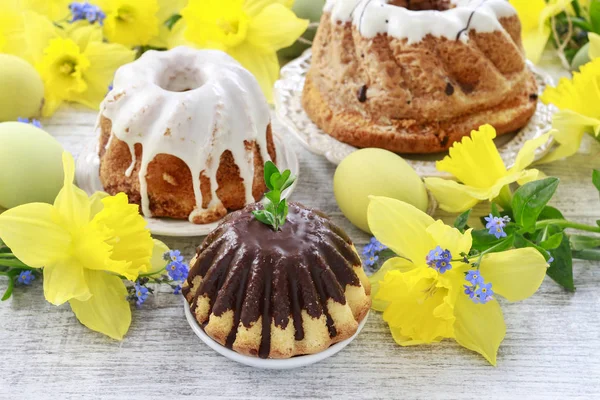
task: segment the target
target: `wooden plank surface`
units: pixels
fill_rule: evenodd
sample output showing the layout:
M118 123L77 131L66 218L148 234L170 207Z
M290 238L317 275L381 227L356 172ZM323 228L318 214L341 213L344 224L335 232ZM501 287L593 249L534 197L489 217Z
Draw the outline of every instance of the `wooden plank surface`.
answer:
M17 290L13 298L0 305L2 355L0 359L0 399L61 399L100 398L104 399L189 398L273 399L292 398L357 399L462 398L599 398L600 388L600 264L576 261L574 268L577 293L568 294L547 278L534 298L515 304L502 303L507 326L507 336L501 347L496 368L489 366L483 358L449 340L435 345L403 348L396 345L380 316L373 312L360 336L341 353L316 365L289 371L265 371L239 365L220 356L197 339L185 320L182 299L164 288L155 296L151 296L142 309L134 311L131 329L124 341L117 342L90 331L78 323L68 306L54 307L44 301L41 285L37 281L32 287ZM568 218L592 224L600 215L600 199L590 183L591 168L600 168L600 145L590 140L576 157L541 168L546 174L561 177L561 184L553 205L561 209ZM359 246L369 238L355 228L341 215L334 198L331 184L335 168L324 159L306 151L291 137L289 142L296 148L300 162L299 184L292 199L323 210L345 229ZM73 107L63 109L43 124L75 156L92 139L96 112ZM189 258L203 238L161 238L172 248L178 248ZM438 212L438 217L451 221L451 216ZM477 215L482 215L486 208L480 207Z

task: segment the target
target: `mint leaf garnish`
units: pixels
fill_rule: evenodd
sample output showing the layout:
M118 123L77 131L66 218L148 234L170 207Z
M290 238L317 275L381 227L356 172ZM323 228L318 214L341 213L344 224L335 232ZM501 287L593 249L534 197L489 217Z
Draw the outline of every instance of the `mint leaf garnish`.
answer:
M264 178L266 186L270 191L265 194L264 209L262 210L253 211L252 213L257 220L272 227L277 232L285 223L288 212L288 207L286 199L281 199L282 192L293 184L296 178L292 175L290 169L280 172L273 162L269 161L264 165Z

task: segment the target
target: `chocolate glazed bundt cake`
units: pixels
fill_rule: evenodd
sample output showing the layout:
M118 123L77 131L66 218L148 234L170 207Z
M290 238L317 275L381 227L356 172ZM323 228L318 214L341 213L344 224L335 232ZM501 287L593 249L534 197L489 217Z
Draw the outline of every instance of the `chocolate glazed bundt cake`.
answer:
M242 354L264 358L286 358L323 351L331 345L353 336L371 306L370 285L362 267L361 260L348 236L325 215L296 203L290 203L286 222L278 232L255 219L251 212L264 207L257 203L229 215L220 224L204 241L191 264L192 268L182 291L190 305L192 313L208 335L221 344Z
M534 76L527 66L521 40L521 23L514 8L505 0L328 0L313 44L311 66L304 85L303 106L309 116L322 130L339 140L357 147L378 147L401 153L430 153L443 151L481 125L492 124L501 135L525 126L536 110L538 89Z

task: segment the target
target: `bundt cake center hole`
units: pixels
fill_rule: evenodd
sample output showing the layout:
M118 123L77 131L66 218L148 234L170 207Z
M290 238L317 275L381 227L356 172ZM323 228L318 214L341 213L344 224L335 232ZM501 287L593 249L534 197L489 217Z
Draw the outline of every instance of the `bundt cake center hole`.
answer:
M164 90L172 92L185 92L197 89L205 84L205 79L199 70L188 68L183 69L167 70L159 77L157 84Z
M390 0L389 4L400 7L406 8L410 10L420 11L425 10L431 10L444 11L454 7L449 0Z

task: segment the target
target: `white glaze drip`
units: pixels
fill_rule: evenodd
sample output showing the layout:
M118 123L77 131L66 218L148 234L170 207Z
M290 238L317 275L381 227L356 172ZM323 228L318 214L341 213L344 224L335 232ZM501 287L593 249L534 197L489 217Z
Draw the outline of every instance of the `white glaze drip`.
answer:
M246 203L253 203L252 186L254 175L253 154L246 150L244 141L257 143L264 161L270 160L267 148L266 131L270 121L270 113L267 103L255 78L231 57L220 51L196 50L185 47L179 47L165 52L148 51L139 60L121 67L116 73L113 88L101 105L101 114L112 121L112 134L129 146L133 162L125 173L131 175L135 165L135 144L141 144L143 148L139 174L141 202L144 215L151 216L146 177L148 166L158 154L170 154L182 160L191 171L197 208L190 214L189 219L203 212L200 185L201 172L211 181L211 199L208 210L220 204L216 191L218 187L216 177L222 153L229 149L238 168L245 187Z
M458 37L463 41L468 41L468 31L489 32L503 30L498 19L515 15L516 11L507 0L450 0L455 7L448 10L440 11L432 10L416 11L388 4L388 0L327 0L324 11L331 14L332 22L352 22L354 26L358 27L361 35L367 38L372 38L379 34L387 34L398 39L406 39L409 44L419 43L426 35L432 35L436 37L443 37L454 40Z

